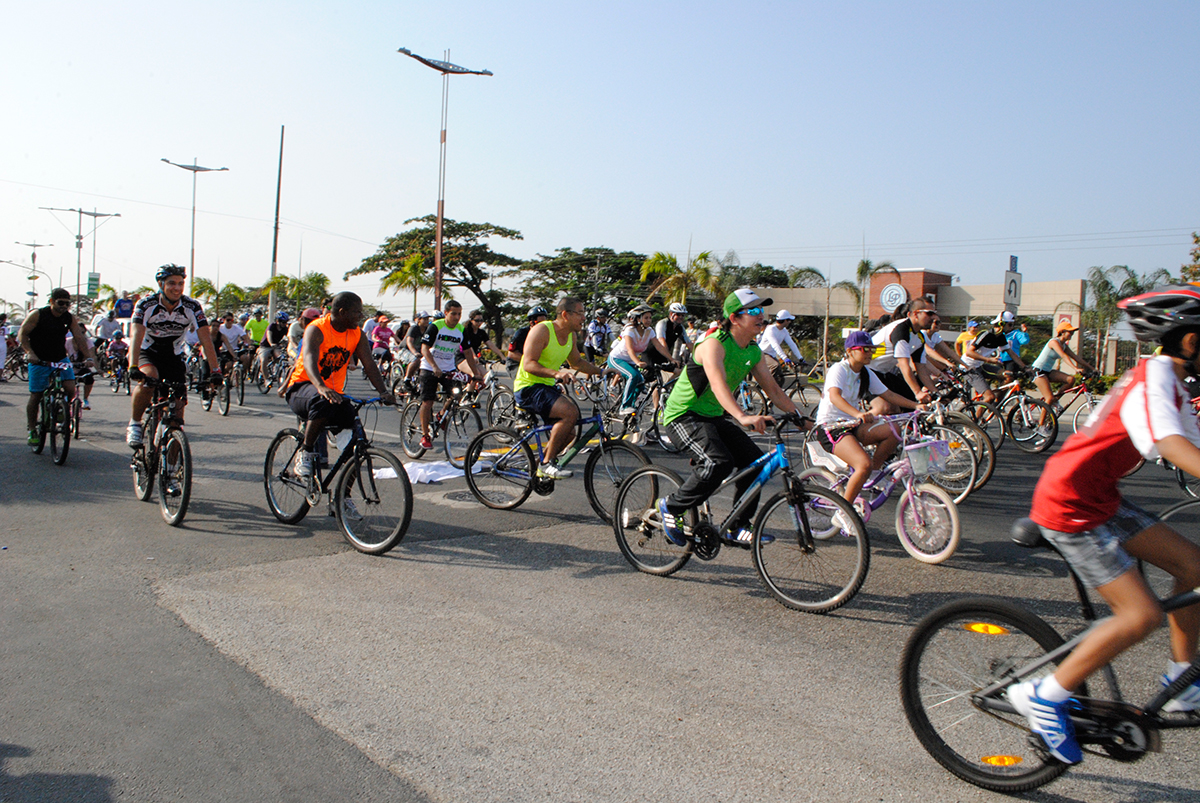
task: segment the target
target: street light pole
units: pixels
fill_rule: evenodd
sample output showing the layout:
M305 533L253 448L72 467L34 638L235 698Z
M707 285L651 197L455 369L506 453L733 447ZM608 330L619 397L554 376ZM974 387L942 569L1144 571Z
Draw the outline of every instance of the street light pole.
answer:
M189 271L189 293L193 292L195 250L194 246L195 238L196 196L196 174L200 172L217 172L228 171L228 167L213 168L198 166L194 157L193 165L175 163L163 157L161 161L192 172L193 180L192 214L191 223L191 249Z
M36 272L36 254L37 248L44 247L53 247L53 244L39 244L35 242L31 243L27 243L15 242L15 244L33 248L31 255L31 263L33 268ZM49 275L42 272L47 278L53 285L53 279ZM59 284L61 285L61 275Z
M61 211L78 213L78 232L76 236L77 260L77 282L75 288L74 295L80 295L81 281L81 256L83 244L82 225L82 216L87 215L93 218L94 223L93 234L93 273L95 269L95 236L96 226L95 219L101 217L119 217L120 213L99 213L95 211L90 212L75 208L66 209L60 208L38 207L47 211Z
M432 60L417 55L405 48L401 48L397 51L412 58L441 73L443 77L443 91L442 96L438 195L435 250L434 303L435 310L441 310L442 284L442 270L446 145L446 133L448 109L448 82L450 74L494 75L490 70L472 70L450 63L446 60ZM446 50L444 58L448 59L450 51Z

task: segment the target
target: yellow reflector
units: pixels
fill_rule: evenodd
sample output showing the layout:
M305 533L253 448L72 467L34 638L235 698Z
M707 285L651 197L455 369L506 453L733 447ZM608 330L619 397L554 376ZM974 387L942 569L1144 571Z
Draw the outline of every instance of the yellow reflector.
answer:
M1004 635L1010 633L1007 629L1001 626L989 623L979 622L974 622L964 625L965 629L971 632L987 635Z
M1014 756L996 755L998 756L986 756L981 759L981 763L988 764L994 766L1003 766L1001 767L1013 766L1022 762L1022 757Z

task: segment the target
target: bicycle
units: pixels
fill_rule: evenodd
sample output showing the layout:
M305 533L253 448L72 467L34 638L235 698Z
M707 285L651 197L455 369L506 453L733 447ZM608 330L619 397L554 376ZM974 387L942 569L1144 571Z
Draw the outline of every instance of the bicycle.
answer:
M186 403L188 383L171 382L140 375L140 381L154 390L153 398L142 417L143 443L134 449L130 465L133 472L135 494L140 501L149 501L153 493L156 479L159 492L160 511L166 523L172 526L180 526L185 516L190 502L192 475L192 461L188 440L182 428L182 414Z
M273 386L277 386L286 375L288 360L281 347L275 347L275 352L268 362L264 359L256 360L251 370L258 388L262 394L266 394ZM262 353L260 348L260 358Z
M820 614L842 607L854 597L865 580L869 566L869 546L864 525L853 507L833 491L803 481L791 471L782 431L786 425L801 426L804 419L794 414L779 415L773 429L775 448L725 480L713 495L746 477L755 476L752 485L733 503L731 511L718 526L714 521L709 501L678 516L686 542L679 546L665 536L656 501L675 492L683 482L678 474L662 466L648 466L632 472L618 490L612 521L617 544L624 557L639 571L665 577L680 570L693 555L711 562L725 545L750 550L756 571L771 595L786 608ZM784 490L769 497L757 512L750 541L738 540L731 531L735 522L757 500L768 480L782 472Z
M440 438L447 460L457 468L462 468L467 449L472 440L484 429L478 410L478 390L464 388L471 378L457 370L450 375L456 382L449 394L445 394L441 411L431 418L431 438ZM423 433L420 417L421 399L411 398L402 409L400 421L400 436L402 447L407 455L415 460L421 458L427 451L420 443Z
M245 386L245 370L241 357L243 350L239 349L236 355L229 355L227 351L222 353L221 360L222 371L226 379L216 393L215 399L217 403L219 413L223 416L228 416L232 396L236 394L238 406L244 406Z
M8 356L3 367L3 373L5 378L10 379L16 378L26 382L28 378L28 367L27 356L24 350L10 342L8 346Z
M118 394L123 388L126 396L131 395L131 385L127 363L120 361L114 361L110 378L110 388L113 394Z
M918 427L919 412L880 417L900 440L897 455L865 483L854 505L865 526L873 512L884 504L898 485L904 486L895 510L895 528L898 539L906 552L921 563L941 564L955 553L961 537L961 523L955 501L946 490L934 484L921 481L944 469L950 454L949 444L944 440L921 438ZM815 467L800 473L799 480L816 481L841 495L852 473L848 465L810 440L806 446ZM856 426L858 422L848 422L848 426ZM896 423L903 425L898 431Z
M923 746L938 763L962 780L990 790L1012 794L1038 788L1063 774L1070 767L1050 757L1043 744L1004 696L1007 689L1016 683L1046 675L1099 624L1083 583L1068 566L1086 626L1066 639L1030 610L1008 601L983 597L966 598L942 605L921 620L905 645L900 670L901 695L907 720ZM1093 697L1087 685L1078 690L1071 713L1077 739L1088 753L1130 763L1159 748L1161 731L1200 727L1200 715L1164 716L1161 707L1200 677L1199 656L1182 675L1140 708L1125 701L1111 663L1099 672L1110 698ZM1014 526L1014 541L1023 547L1054 549L1027 518ZM1200 602L1200 591L1194 590L1161 601L1167 613Z
M49 384L43 393L35 426L36 443L29 445L33 454L42 454L48 437L53 461L57 466L65 464L69 450L72 432L72 414L62 377L64 371L71 368L71 361L66 360L59 362L47 363L50 373ZM77 388L77 395L81 389Z
M79 439L83 407L83 395L85 391L83 380L93 377L99 372L80 369L75 374L77 383L75 396L70 403L70 424L71 436L75 439Z
M1005 422L1007 435L1019 449L1028 453L1041 453L1050 448L1057 438L1059 427L1058 418L1053 409L1042 401L1031 397L1025 391L1023 382L1030 375L1028 368L995 390L1007 392L996 404Z
M544 438L547 442L552 425L528 426L523 433L510 428L492 427L478 434L468 446L463 467L469 488L476 499L489 508L506 510L518 508L533 492L545 497L553 492L555 480L539 478L535 469L544 461ZM651 463L643 449L616 438L605 430L605 414L598 412L579 422L577 436L571 446L558 457L558 465L563 468L585 449L591 449L584 466L584 484L587 497L594 511L606 523L612 521L613 504L622 482L637 468ZM592 438L599 436L599 443L591 448ZM535 457L531 442L538 452Z
M646 381L639 390L631 413L621 415L617 405L598 409L606 418L607 425L615 438L642 437L647 442L657 443L666 451L676 453L683 447L672 442L669 433L661 423L666 402L677 380L677 375L664 383L661 369L656 365L650 364L643 371Z
M303 434L295 428L281 430L269 446L264 464L264 486L269 508L280 522L291 525L299 523L311 508L319 504L323 495L328 496L330 514L336 518L345 538L357 551L378 555L393 549L403 538L411 521L413 502L412 488L404 466L391 452L372 446L358 413L364 406L379 403L381 398L359 399L343 395L355 407L355 418L347 440L333 466L323 475L320 466L314 463L312 478L303 478L295 473L296 458L303 447Z

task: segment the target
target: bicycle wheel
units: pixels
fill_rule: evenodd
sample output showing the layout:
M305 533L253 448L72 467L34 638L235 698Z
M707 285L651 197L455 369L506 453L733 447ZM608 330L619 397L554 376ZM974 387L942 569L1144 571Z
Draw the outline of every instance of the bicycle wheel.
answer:
M665 536L657 507L657 500L676 491L682 483L678 474L660 466L649 465L638 469L629 475L618 490L614 504L612 523L617 544L622 554L633 567L642 572L659 576L670 576L684 566L692 556L692 544L676 545ZM687 512L684 523L685 532L693 531L697 522L697 512L693 509Z
M995 405L980 401L968 403L962 412L968 417L988 435L997 451L1001 449L1007 437L1007 431L1004 417Z
M411 521L413 502L412 488L405 469L397 457L382 449L369 447L353 457L340 474L334 497L336 517L345 537L356 550L369 554L383 554L395 547L403 538Z
M796 385L791 388L788 393L789 398L802 414L811 415L820 400L820 390L810 384L805 383Z
M80 436L81 423L82 417L82 401L79 394L83 391L81 389L77 391L76 398L70 403L71 417L70 426L72 438L77 440Z
M416 400L410 400L404 407L401 414L399 431L402 447L406 455L414 459L422 457L426 450L421 447L422 429L420 419L420 412L421 402Z
M110 389L113 394L117 394L121 388L122 384L122 377L123 371L116 369L110 379Z
M488 403L487 410L488 423L490 427L506 427L516 429L513 425L515 418L515 400L513 392L508 388L501 386L496 389Z
M135 494L139 501L149 501L153 492L157 454L152 452L148 455L146 449L142 447L134 451L131 463L133 475Z
M1016 670L1062 644L1063 640L1048 624L1024 609L1002 600L968 598L943 605L925 617L916 627L904 648L900 672L901 696L906 717L920 743L939 764L964 781L996 792L1013 793L1030 790L1054 780L1068 768L1032 745L1025 718L1014 712L997 696L985 701L977 698L976 693L996 682L1026 680L1036 675L1015 677ZM1047 665L1036 676L1049 674L1053 667Z
M268 448L264 465L264 486L269 509L279 521L286 524L296 524L304 518L310 507L308 500L309 481L296 475L294 469L295 459L303 444L302 434L297 429L285 429L278 433Z
M159 458L158 484L160 508L164 520L171 526L179 526L185 517L190 499L192 475L192 464L190 450L185 433L181 429L172 428L167 430L160 445Z
M946 426L935 426L930 428L931 437L947 441L949 453L944 470L930 473L928 477L929 481L948 491L956 502L964 500L975 488L979 469L975 450L964 433L965 428L969 425L958 422L947 422ZM976 428L980 438L986 437Z
M1058 435L1058 423L1055 414L1044 402L1030 398L1020 399L1007 415L1008 433L1017 447L1028 453L1040 453L1051 447ZM1044 414L1044 423L1038 424Z
M813 613L825 613L841 607L856 595L866 578L870 559L867 533L860 517L841 496L827 489L796 482L793 490L799 503L794 506L785 492L777 493L765 503L755 522L752 555L755 568L767 589L776 600L790 609ZM834 522L834 515L839 514L850 530ZM768 534L774 538L766 543Z
M476 436L484 429L481 417L475 409L470 407L458 407L452 413L442 434L442 441L443 449L450 463L461 470L464 463L467 449Z
M130 396L131 394L131 379L128 370L122 370L122 384L124 388L125 395Z
M482 431L469 445L464 463L464 471L470 491L485 506L495 509L513 509L519 506L528 498L534 487L536 466L533 452L526 443L520 442L520 435L509 429L494 427Z
M605 523L612 523L612 512L621 484L635 470L652 462L642 449L626 442L611 439L602 442L597 448L593 449L586 462L584 470L584 485L587 497L593 509Z
M216 391L216 400L219 413L223 416L227 416L230 408L231 394L231 389L229 381L223 381L220 386Z
M50 412L49 433L50 449L53 461L57 465L64 465L69 451L72 427L70 410L67 402L61 398L53 398L50 403Z
M1093 411L1099 405L1088 394L1072 414L1072 431L1077 432L1083 427Z
M243 406L245 397L245 369L239 362L235 367L233 373L233 380L236 391L237 402L238 406Z
M947 492L938 486L928 483L924 483L914 486L911 492L907 490L901 495L896 506L895 523L897 535L905 551L920 562L931 564L941 563L954 554L961 537L961 524L956 504Z
M770 409L770 405L765 395L761 389L748 383L744 383L735 393L735 398L742 410L751 415L764 415Z

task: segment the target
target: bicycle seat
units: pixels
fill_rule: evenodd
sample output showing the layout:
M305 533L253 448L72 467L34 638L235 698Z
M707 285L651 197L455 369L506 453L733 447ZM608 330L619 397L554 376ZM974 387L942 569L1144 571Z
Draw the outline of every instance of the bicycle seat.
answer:
M1021 518L1014 522L1010 531L1010 536L1013 542L1020 546L1031 549L1038 548L1050 548L1050 544L1044 537L1039 526L1032 520L1028 518Z

